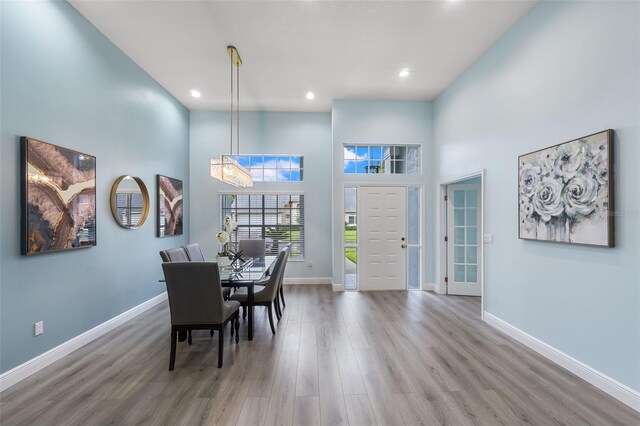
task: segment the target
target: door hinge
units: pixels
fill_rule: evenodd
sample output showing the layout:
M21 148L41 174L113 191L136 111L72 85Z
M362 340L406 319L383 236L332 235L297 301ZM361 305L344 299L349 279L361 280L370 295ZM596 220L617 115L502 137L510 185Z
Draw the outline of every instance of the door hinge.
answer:
M445 202L446 201L448 201L448 197L446 194L444 197Z
M448 283L448 277L445 277L444 279L445 283Z
M448 242L448 236L445 236L444 239L445 242Z

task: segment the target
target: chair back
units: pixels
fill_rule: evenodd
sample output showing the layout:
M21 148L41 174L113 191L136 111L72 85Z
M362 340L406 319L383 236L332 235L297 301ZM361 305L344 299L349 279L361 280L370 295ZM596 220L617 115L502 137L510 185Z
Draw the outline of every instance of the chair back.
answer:
M278 287L282 286L284 278L286 268L290 252L290 249L291 243L290 243L282 250L285 254L281 272Z
M248 240L239 240L239 251L243 251L243 257L265 257L265 239L250 239Z
M280 280L284 269L284 265L286 254L284 250L279 253L277 258L274 263L274 267L271 275L269 275L269 278L265 287L261 292L268 294L271 300L275 298L275 295L279 287Z
M223 323L223 299L218 266L216 262L166 262L162 264L166 282L172 325L217 324Z
M189 261L196 262L204 262L205 260L204 256L200 247L198 243L192 243L185 246L180 247L185 251Z
M181 248L168 249L160 251L160 255L164 263L165 262L185 262L189 261L187 254L184 249L185 248L179 247Z

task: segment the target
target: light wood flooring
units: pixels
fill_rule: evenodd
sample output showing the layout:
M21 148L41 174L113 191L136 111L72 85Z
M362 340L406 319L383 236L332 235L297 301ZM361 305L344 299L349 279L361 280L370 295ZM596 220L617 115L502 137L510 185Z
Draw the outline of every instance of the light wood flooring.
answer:
M194 332L194 344L179 343L175 371L168 372L169 346L169 312L165 302L0 394L1 425L100 425L104 424L229 425L471 425L640 424L640 415L607 395L480 321L478 298L441 296L426 292L332 293L330 286L285 286L287 307L273 337L262 308L257 308L255 341L246 340L246 325L241 325L241 342L236 346L228 335L223 369L216 368L217 338L212 339L207 332Z

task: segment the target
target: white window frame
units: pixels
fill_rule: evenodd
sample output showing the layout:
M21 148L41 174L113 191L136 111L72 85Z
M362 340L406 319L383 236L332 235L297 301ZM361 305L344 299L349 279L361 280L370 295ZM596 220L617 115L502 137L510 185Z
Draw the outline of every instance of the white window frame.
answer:
M230 190L228 191L218 191L218 203L219 207L220 225L224 220L224 214L222 206L222 196L227 195L278 195L289 196L294 195L305 196L304 191L289 191L285 190L279 191L258 191ZM288 260L290 262L306 262L306 234L305 230L306 226L304 219L301 226L302 230L301 234L302 234L301 242L302 246L302 256L298 258L293 258L290 256ZM301 211L304 213L306 201L306 196ZM264 226L264 224L260 226Z

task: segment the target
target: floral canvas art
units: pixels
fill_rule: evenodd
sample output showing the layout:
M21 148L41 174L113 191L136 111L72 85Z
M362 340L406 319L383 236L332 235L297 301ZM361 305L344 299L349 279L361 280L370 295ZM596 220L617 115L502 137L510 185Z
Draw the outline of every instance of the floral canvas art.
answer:
M520 156L518 161L519 181L519 238L525 239L610 247L614 246L613 221L613 130L608 130Z

